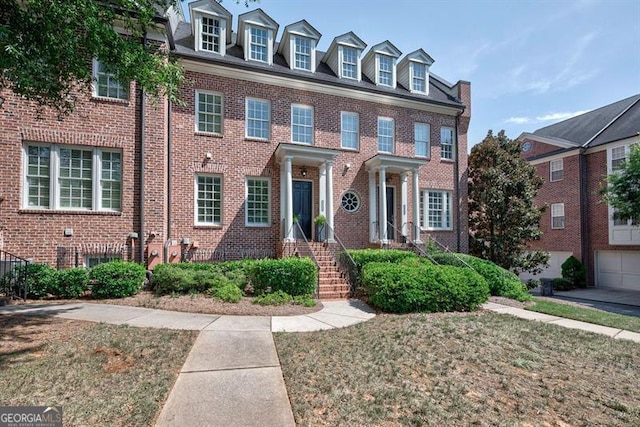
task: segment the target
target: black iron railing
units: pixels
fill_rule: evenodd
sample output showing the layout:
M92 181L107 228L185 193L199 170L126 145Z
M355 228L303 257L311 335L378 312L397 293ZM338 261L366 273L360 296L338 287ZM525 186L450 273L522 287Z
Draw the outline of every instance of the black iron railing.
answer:
M70 247L57 247L57 258L56 267L59 269L82 266L91 267L98 264L118 259L122 260L126 260L130 259L129 249L127 245L119 244L87 244L83 245Z
M5 251L0 250L0 292L9 297L16 297L26 299L28 292L28 269L29 261Z
M333 233L333 241L327 241L327 247L332 256L336 261L339 270L341 274L347 281L350 287L351 294L355 292L357 284L357 267L355 262L333 228L332 228L327 224L324 226Z

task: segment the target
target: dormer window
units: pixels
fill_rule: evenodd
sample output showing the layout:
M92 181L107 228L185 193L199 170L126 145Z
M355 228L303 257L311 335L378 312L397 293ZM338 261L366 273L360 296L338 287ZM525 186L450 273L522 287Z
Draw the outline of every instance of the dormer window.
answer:
M378 62L377 73L377 84L387 86L393 86L394 78L394 59L385 55L378 55L377 62Z
M318 31L305 20L301 20L285 27L282 36L279 46L278 51L285 59L292 70L300 70L315 73L316 63L316 47L321 35Z
M194 37L194 49L197 51L208 52L221 55L225 55L226 51L226 46L231 40L231 24L232 15L223 7L218 2L209 0L199 0L189 4L189 8L192 22L192 29Z
M250 40L249 59L264 62L268 62L268 30L263 28L251 27L250 30Z
M412 72L411 81L411 91L416 92L426 92L426 66L423 64L413 62L411 65L411 74Z
M302 37L295 37L294 41L295 53L295 63L294 68L299 69L311 71L311 64L312 42L310 39Z
M344 46L341 46L341 74L341 78L357 79L359 75L358 70L358 53L356 49Z
M397 79L398 83L411 92L423 95L429 95L429 67L435 62L423 49L419 49L406 55L397 65Z
M260 9L256 9L239 16L238 34L236 44L243 48L245 60L260 62L270 65L273 63L274 47L274 37L278 30L278 24L270 17Z
M361 55L366 45L361 39L352 32L348 32L335 38L330 45L326 53L322 59L337 76L342 79L350 79L360 81L362 73L362 64Z

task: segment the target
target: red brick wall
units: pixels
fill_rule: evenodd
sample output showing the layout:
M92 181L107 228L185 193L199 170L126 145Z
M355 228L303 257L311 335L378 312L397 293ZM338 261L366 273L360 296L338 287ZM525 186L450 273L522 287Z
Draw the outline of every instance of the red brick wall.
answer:
M557 151L562 149L562 147L554 146L556 145L546 144L541 142L528 139L524 139L523 143L527 141L531 144L531 149L528 151L521 154L523 158L527 159L543 154L552 152Z

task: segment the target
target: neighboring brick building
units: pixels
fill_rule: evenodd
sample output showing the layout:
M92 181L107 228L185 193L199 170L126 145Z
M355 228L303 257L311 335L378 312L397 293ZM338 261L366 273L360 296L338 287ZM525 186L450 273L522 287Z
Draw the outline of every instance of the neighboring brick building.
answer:
M532 246L548 251L551 255L550 266L540 276L560 277L561 265L571 254L587 265L588 285L640 290L640 228L631 221L613 220L613 210L601 201L599 190L607 177L628 155L630 145L638 142L640 127L640 94L550 126L520 136L523 146L522 156L535 166L538 173L545 181L537 197L537 203L548 207L541 221L542 238Z
M363 247L399 239L401 234L412 240L425 239L428 232L455 250L467 252L467 130L470 118L470 83L461 81L452 85L428 71L434 60L421 48L404 56L389 40L366 49L366 44L351 32L335 37L326 53L315 50L321 34L305 20L285 26L279 43L275 43L279 25L259 8L239 16L237 32L232 32L232 15L215 0L201 0L190 4L191 22L186 22L178 10L168 14L169 46L186 70L182 96L185 106L143 103L134 82L123 88L95 63L96 84L93 97L80 102L77 111L61 122L46 114L41 121L34 116L34 107L6 93L0 116L0 167L2 171L0 215L5 250L20 256L61 265L69 265L69 248L78 248L80 263L93 264L108 248L125 248L133 259L144 259L150 264L186 257L238 258L276 256L283 243L294 239L292 227L295 215L308 238L314 236L313 217L325 215L331 240L336 236L348 247Z

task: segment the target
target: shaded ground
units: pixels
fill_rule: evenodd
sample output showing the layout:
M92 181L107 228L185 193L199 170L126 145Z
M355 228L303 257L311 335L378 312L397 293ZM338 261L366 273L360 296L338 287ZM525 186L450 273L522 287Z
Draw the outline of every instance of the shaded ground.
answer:
M15 301L19 304L35 304L69 302L75 302L79 301L93 303L122 305L167 310L185 312L228 315L282 316L307 314L319 311L324 307L318 300L315 307L305 307L301 305L287 304L279 306L263 306L253 303L253 298L244 297L239 303L228 303L201 294L157 297L152 292L142 291L137 294L128 298L94 300L87 298L82 298L78 300L29 300L25 302Z
M152 425L163 404L196 337L198 332L155 329L146 329L68 320L58 318L4 314L0 318L0 402L4 405L63 405L64 425L108 425L131 426Z
M399 316L382 315L368 322L343 329L310 333L276 334L275 339L297 425L371 425L382 426L439 425L640 425L640 389L636 386L640 363L640 345L626 341L492 313L477 312L464 314L411 315Z

